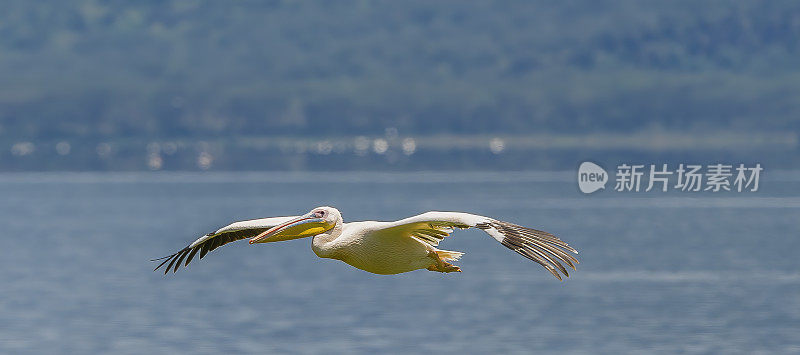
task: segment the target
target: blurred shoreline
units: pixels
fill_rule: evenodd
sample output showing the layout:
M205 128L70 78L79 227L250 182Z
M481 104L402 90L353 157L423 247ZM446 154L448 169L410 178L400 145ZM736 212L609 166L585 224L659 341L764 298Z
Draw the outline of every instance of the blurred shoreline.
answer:
M472 170L470 171L412 171L408 172L386 171L199 171L139 171L121 172L99 171L77 172L0 172L0 184L17 183L184 183L306 183L312 182L333 183L373 183L377 184L416 183L429 183L433 184L448 183L575 183L577 170L484 171ZM763 181L772 182L800 182L800 170L769 170L762 174Z
M490 135L402 135L392 128L382 135L338 137L313 137L261 136L240 137L156 139L133 138L119 139L24 141L0 140L0 158L0 172L47 171L271 171L417 171L438 170L461 171L488 170L515 171L538 170L570 170L582 161L590 160L611 165L623 162L634 163L760 163L773 169L799 169L798 136L795 132L745 132L725 131L707 133L652 130L632 133Z

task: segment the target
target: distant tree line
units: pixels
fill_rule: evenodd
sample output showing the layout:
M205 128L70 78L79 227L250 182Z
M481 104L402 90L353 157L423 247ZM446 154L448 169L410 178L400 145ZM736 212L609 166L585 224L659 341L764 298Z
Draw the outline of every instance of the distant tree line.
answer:
M314 2L284 1L34 1L5 1L0 12L0 140L123 137L204 137L295 134L307 136L377 134L392 126L406 134L634 131L656 127L672 130L732 129L737 130L800 131L800 1L741 2L723 1L358 1Z

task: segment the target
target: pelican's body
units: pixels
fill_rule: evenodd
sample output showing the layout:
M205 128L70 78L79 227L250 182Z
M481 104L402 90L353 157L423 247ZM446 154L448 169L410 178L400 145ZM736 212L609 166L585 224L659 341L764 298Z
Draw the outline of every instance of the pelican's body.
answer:
M434 261L428 254L428 248L426 244L414 239L385 233L381 233L380 227L386 224L386 222L365 221L365 222L344 223L342 234L331 242L325 244L312 242L312 249L318 257L337 259L345 262L354 267L377 274L396 274L426 268ZM316 238L317 242L325 238Z
M463 229L473 227L483 230L503 245L542 265L556 277L561 279L559 272L569 277L567 270L559 262L563 262L574 269L577 260L566 252L578 253L562 241L548 233L535 230L477 215L458 212L429 212L393 222L368 221L344 223L339 211L331 207L319 207L302 216L278 217L237 222L202 237L180 251L167 257L156 269L169 262L165 271L176 271L184 259L186 266L199 251L201 258L208 252L224 244L241 239L250 238L250 244L274 242L308 237L312 237L312 249L318 257L340 260L359 269L378 274L396 274L421 269L442 272L461 272L460 268L447 262L457 260L464 253L437 249L438 244L456 228Z

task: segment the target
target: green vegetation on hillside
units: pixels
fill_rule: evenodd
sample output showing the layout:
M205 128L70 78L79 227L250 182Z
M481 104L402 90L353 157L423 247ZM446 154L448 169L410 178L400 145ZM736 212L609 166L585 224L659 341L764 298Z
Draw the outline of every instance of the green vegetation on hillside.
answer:
M695 130L709 128L776 131L800 129L800 3L793 1L745 2L717 1L498 1L348 1L326 2L270 1L4 1L0 27L0 140L123 137L215 137L221 135L274 135L290 133L316 136L382 133L386 126L411 134L636 131L644 129Z

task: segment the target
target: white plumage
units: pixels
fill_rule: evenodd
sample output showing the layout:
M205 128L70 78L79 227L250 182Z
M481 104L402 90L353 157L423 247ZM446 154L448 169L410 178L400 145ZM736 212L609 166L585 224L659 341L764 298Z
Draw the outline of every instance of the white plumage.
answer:
M344 223L340 211L331 207L319 207L302 216L274 217L236 222L199 238L184 249L158 260L163 260L155 269L166 265L165 272L177 270L182 262L187 265L198 252L201 259L210 251L230 242L250 238L250 244L274 242L313 236L312 249L318 257L337 259L362 270L378 274L396 274L421 269L442 272L461 272L460 268L448 262L459 259L464 253L437 249L439 243L455 229L476 228L483 230L503 245L543 266L560 280L562 275L570 276L562 261L574 270L578 260L568 253L578 254L576 250L551 234L482 216L459 212L428 212L393 222L368 221Z

